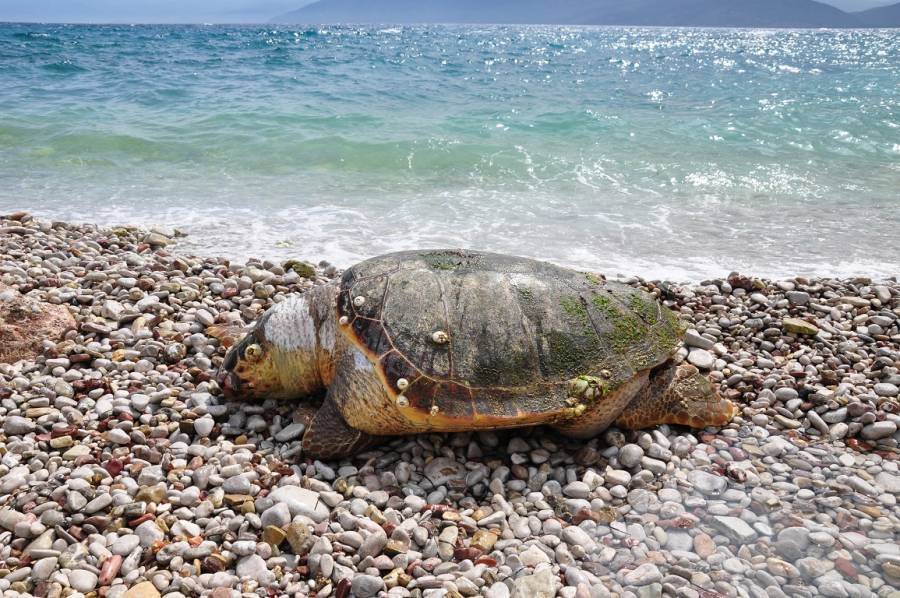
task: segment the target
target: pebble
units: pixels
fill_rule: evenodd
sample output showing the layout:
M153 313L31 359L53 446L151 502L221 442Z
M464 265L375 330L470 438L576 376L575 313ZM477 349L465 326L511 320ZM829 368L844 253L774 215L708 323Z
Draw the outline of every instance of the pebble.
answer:
M897 424L892 421L878 421L863 427L861 433L862 438L869 440L875 440L890 437L897 431Z
M715 358L712 353L704 349L694 348L688 354L688 361L702 370L708 370L713 369L715 362Z
M688 473L688 480L702 493L709 496L719 496L727 487L727 482L725 478L708 473L704 471L696 470Z
M121 598L160 598L160 591L154 586L152 582L146 581L134 585L122 594ZM209 584L213 587L217 587L217 584Z
M896 397L900 393L900 389L897 385L889 383L878 383L873 386L873 390L876 395L884 397Z
M111 552L117 555L126 556L141 544L141 538L136 534L129 534L118 537L110 548Z
M74 589L80 592L85 593L93 591L96 587L98 582L98 576L94 573L90 571L81 569L76 569L68 574L69 585Z
M268 566L265 560L257 554L251 554L240 559L237 564L236 569L236 573L239 578L256 580L260 583L265 584L271 583L274 578L274 574L268 570Z
M618 456L619 461L624 467L633 468L639 465L644 455L644 451L640 446L633 444L627 444L620 449Z
M752 529L746 522L736 517L726 516L716 516L712 518L712 523L733 541L739 544L745 544L754 540L757 536L757 532Z
M645 563L630 571L626 571L622 577L622 582L627 585L641 587L660 581L662 579L662 575L657 566L650 563Z
M204 417L206 416L196 419L193 425L196 433L201 437L208 437L212 432L214 428L215 422L211 417Z
M550 561L549 557L540 549L535 546L531 546L519 554L519 558L523 565L527 567L535 567L542 563L549 563Z

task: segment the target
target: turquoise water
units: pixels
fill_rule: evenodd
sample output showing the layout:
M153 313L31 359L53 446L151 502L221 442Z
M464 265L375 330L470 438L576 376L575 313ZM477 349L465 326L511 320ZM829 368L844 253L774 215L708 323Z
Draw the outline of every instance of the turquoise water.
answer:
M183 243L192 251L239 257L327 259L342 266L378 252L424 246L466 246L528 255L597 270L692 280L739 270L760 275L835 274L896 275L900 261L900 36L896 31L782 31L537 27L292 27L0 25L0 211L24 209L57 219L179 227L190 235Z

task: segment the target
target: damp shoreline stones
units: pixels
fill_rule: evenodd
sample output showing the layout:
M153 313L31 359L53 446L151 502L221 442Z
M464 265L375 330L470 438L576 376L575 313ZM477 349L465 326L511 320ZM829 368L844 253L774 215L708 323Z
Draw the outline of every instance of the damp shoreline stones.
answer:
M693 285L628 279L656 294L689 328L678 357L701 367L742 412L725 428L693 431L668 426L637 432L611 429L592 440L575 442L544 429L403 437L340 463L305 459L299 441L316 407L309 401L224 402L211 377L225 351L214 329L249 324L273 303L339 276L333 265L250 260L245 264L179 254L176 240L164 232L40 221L21 213L0 217L0 301L18 297L68 311L73 321L54 338L41 338L24 361L0 364L0 592L41 596L96 595L111 597L282 595L319 596L686 596L900 596L898 417L900 341L900 287L896 280L820 279L762 280L735 274Z

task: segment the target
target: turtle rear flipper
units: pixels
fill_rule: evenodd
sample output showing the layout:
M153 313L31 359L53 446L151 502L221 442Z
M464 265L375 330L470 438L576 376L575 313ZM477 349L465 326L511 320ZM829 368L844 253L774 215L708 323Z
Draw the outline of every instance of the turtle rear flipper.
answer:
M304 435L302 441L303 455L319 459L336 459L352 455L378 443L381 438L366 433L351 427L343 418L329 393Z
M682 365L664 364L651 374L650 384L640 393L635 398L616 420L616 426L635 430L663 424L672 424L688 426L701 429L708 426L722 426L728 423L738 411L737 407L730 401L719 396L709 381L692 365Z

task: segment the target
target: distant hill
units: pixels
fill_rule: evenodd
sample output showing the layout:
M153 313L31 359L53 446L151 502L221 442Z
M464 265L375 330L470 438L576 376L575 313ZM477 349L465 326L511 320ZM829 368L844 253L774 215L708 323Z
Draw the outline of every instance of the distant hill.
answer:
M595 25L742 27L856 27L865 25L858 17L813 0L630 0L626 2L618 0L330 0L321 0L275 18L273 22L292 23L377 23L388 24L433 23L578 24ZM858 14L862 15L885 9L874 9Z
M900 3L890 5L871 9L852 14L866 25L872 27L900 27Z

